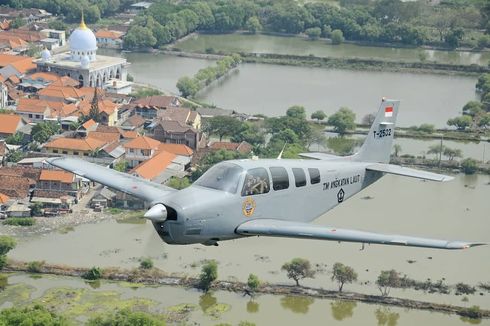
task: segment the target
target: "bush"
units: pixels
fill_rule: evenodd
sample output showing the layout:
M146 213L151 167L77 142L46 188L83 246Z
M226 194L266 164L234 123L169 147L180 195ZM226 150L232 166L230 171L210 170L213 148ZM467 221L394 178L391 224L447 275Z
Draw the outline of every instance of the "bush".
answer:
M217 262L214 260L209 261L209 262L202 266L201 273L199 277L199 287L205 291L207 292L211 286L212 283L216 280L218 276L217 267Z
M44 261L32 261L28 263L27 268L28 272L35 273L40 273L45 263Z
M477 166L477 161L471 158L465 158L461 163L461 167L464 173L469 175L473 174L477 171L478 165Z
M97 280L101 278L102 276L102 270L98 267L93 267L90 269L82 274L82 278L89 280Z
M145 269L149 269L153 268L154 264L151 258L146 257L148 258L141 258L140 261L140 268Z
M20 217L12 217L7 219L2 223L5 225L24 226L31 226L35 224L35 220L34 218Z

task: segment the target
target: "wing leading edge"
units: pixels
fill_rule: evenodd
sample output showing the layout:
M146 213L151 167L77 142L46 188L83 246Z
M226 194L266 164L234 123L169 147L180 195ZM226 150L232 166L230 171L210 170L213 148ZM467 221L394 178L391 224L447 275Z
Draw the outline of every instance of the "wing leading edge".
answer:
M174 189L158 184L124 173L79 159L65 157L49 158L47 162L52 165L68 171L88 179L94 181L144 200L148 202L153 202L174 191Z
M312 224L271 219L257 219L243 223L237 227L236 232L241 235L282 237L312 239L352 242L368 243L389 245L409 246L442 249L465 249L476 246L485 245L485 243L476 243L461 241L453 241L414 237L398 235L390 235L346 229L340 229Z

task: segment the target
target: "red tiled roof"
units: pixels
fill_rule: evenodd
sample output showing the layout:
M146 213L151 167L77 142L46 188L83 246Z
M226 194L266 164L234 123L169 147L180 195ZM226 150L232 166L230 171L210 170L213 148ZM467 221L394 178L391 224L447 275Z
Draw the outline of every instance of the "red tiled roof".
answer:
M19 115L11 114L0 114L0 133L5 134L14 134L16 131L21 121L21 117Z
M157 149L158 147L161 143L158 141L152 138L146 136L142 136L134 139L130 141L124 145L124 148L143 149Z
M145 179L150 180L156 177L163 172L176 156L175 154L162 151L150 159L143 162L134 168L131 172L136 174Z
M74 180L74 175L73 173L60 170L42 170L39 179L41 181L58 181L62 183L72 183Z

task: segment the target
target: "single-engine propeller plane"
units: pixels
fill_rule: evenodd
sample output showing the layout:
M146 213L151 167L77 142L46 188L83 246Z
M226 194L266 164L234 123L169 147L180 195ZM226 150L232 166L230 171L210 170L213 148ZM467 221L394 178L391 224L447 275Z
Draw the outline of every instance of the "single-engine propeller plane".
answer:
M301 155L310 159L249 159L225 161L213 166L188 188L178 191L165 186L78 159L63 157L47 159L50 164L107 186L140 198L151 206L144 216L151 220L161 239L168 244L193 244L216 245L221 241L253 236L264 236L315 239L352 242L448 249L462 249L485 244L473 242L440 240L397 235L390 235L317 225L309 223L372 184L386 174L391 174L441 182L451 180L452 177L389 164L399 104L397 100L383 99L378 112L365 141L358 152L350 156L342 157L320 153L306 153Z

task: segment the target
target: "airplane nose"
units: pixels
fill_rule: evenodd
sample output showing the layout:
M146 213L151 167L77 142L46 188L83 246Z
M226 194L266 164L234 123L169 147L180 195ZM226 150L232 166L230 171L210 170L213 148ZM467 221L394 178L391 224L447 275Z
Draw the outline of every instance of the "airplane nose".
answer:
M155 222L162 222L166 220L167 216L167 211L166 207L162 204L159 203L151 207L144 215L144 217L151 220Z

